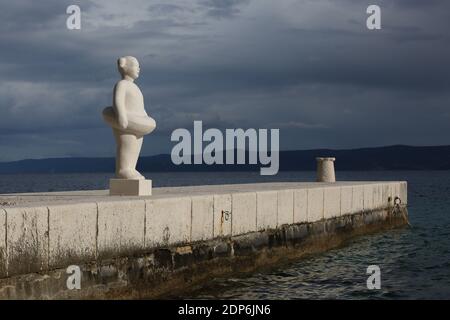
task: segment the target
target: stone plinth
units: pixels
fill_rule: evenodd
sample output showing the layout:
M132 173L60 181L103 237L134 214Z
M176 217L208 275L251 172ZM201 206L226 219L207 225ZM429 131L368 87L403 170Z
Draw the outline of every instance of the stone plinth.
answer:
M150 196L152 193L152 180L126 179L110 179L110 196Z

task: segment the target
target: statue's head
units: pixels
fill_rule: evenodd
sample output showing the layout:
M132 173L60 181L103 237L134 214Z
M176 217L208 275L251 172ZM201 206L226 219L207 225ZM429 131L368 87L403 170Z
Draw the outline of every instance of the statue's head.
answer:
M139 76L140 69L138 60L134 57L130 56L126 56L118 59L118 67L120 74L124 77L127 75L133 79L137 79Z

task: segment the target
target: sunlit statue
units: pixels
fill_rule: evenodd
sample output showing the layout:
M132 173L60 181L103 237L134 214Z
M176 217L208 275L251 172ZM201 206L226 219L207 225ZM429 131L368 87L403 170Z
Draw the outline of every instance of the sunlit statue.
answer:
M116 179L130 179L137 180L146 179L136 169L136 165L138 160L143 141L143 136L151 133L156 128L156 122L146 112L144 106L144 99L141 90L134 82L139 76L140 69L138 60L131 56L126 56L118 59L118 68L122 78L114 87L113 107L106 107L103 111L103 117L108 124L112 127L117 146L116 153Z

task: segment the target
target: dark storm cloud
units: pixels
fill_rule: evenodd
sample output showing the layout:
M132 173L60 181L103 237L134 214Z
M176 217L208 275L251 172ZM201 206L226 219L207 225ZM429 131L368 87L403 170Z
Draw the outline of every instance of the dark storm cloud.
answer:
M232 128L237 127L280 128L282 148L353 147L400 143L419 144L450 144L450 72L449 1L392 0L388 1L324 0L197 0L71 1L51 0L39 1L3 1L0 13L0 111L0 160L57 156L98 156L113 155L112 136L100 117L102 108L112 103L112 88L118 77L115 62L118 56L130 54L139 57L142 71L139 83L145 96L148 112L158 121L158 130L145 141L144 155L170 151L170 132L179 127L191 128L193 120L204 120L204 127ZM382 31L370 31L365 28L366 7L373 2L382 7ZM80 4L82 11L82 30L70 31L65 28L66 9L69 4Z
M230 17L235 15L239 13L239 6L243 4L247 3L251 0L204 0L200 2L209 8L208 14L215 17Z
M51 0L47 1L43 4L42 2L22 0L17 0L15 1L2 1L0 13L0 25L2 29L2 34L10 32L14 34L21 31L35 29L44 28L51 24L57 16L62 16L70 2L68 1Z

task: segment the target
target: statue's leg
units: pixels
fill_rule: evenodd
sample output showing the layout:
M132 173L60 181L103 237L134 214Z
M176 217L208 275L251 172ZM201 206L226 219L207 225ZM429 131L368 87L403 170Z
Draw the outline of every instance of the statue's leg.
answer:
M124 133L116 129L113 129L116 142L117 146L116 163L116 177L122 179L141 179L140 175L136 172L135 168L139 154L142 143L139 143L136 135Z
M115 166L115 176L118 177L119 175L119 171L120 165L119 161L120 151L118 139L116 136L115 129L113 129L113 133L116 141L116 149Z
M136 156L133 160L134 168L136 168L137 164L137 163L142 146L143 142L143 136L136 136L136 141L137 149ZM142 179L144 179L146 178L142 175L136 170L135 169L136 174Z

